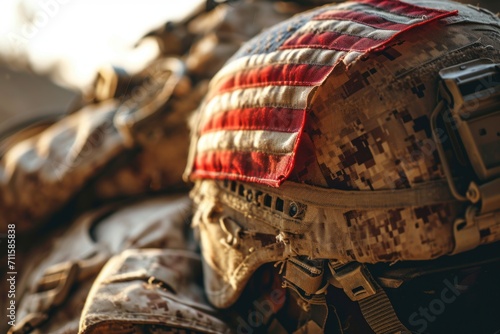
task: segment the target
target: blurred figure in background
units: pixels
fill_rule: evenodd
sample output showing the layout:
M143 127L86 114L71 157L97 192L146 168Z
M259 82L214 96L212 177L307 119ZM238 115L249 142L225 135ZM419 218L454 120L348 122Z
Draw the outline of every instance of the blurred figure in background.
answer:
M84 301L97 274L109 257L131 248L149 248L168 249L166 254L147 254L141 266L146 270L150 261L160 261L164 271L179 271L186 278L184 283L171 283L179 299L187 292L186 301L163 311L163 318L157 320L158 326L189 328L201 330L212 325L212 331L219 332L226 327L204 300L200 284L201 269L189 229L190 221L190 202L186 196L187 188L181 178L186 162L189 142L188 117L203 98L210 79L241 44L265 28L273 25L308 7L294 4L248 1L220 5L211 1L191 8L184 19L174 20L147 34L137 45L156 50L153 58L143 57L139 63L124 59L122 66L104 66L90 85L82 84L82 96L74 99L66 112L34 116L5 129L0 148L0 190L1 230L4 234L9 226L15 225L17 250L16 313L15 326L10 329L12 333L23 333L33 330L43 333L77 333ZM56 70L57 81L80 85L70 74ZM171 268L164 265L171 257L180 261L179 267ZM171 324L162 320L178 316L181 311L185 318ZM191 326L192 319L203 315L207 322Z

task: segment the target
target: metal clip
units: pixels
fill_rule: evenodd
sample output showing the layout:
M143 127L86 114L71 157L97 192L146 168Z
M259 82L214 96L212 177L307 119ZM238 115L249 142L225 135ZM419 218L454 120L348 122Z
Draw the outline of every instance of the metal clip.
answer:
M329 261L329 267L331 271L333 280L332 285L342 288L348 297L353 301L358 301L376 294L377 292L377 287L366 268L362 264L355 262L339 267L335 268L336 264Z

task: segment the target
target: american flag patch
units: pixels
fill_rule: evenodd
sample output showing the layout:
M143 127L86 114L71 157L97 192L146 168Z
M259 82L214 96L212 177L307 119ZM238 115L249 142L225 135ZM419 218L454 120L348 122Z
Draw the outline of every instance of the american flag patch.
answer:
M207 178L212 179L227 179L260 183L276 187L288 177L293 168L296 154L304 126L309 101L316 87L322 84L338 63L343 62L347 65L366 53L383 48L400 33L435 20L457 14L458 13L424 8L394 0L361 0L321 8L295 17L263 33L246 44L211 81L209 92L199 111L197 127L194 133L188 170L191 179Z

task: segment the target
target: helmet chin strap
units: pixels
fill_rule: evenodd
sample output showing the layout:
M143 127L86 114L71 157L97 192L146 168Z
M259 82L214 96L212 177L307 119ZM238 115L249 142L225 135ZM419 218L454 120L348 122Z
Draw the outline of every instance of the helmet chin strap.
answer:
M492 234L500 234L500 132L500 66L487 59L479 59L444 69L439 73L442 80L440 88L442 98L430 117L433 136L446 176L450 192L456 200L470 203L463 218L458 218L453 225L454 248L451 254L461 253L477 247L481 242L480 231L487 231ZM331 260L326 262L330 272L324 273L321 266L312 267L295 258L290 258L284 263L285 271L283 277L286 285L292 288L302 299L311 303L324 293L323 287L314 292L308 290L321 286L315 283L320 275L329 277L328 282L344 291L350 299L359 303L362 314L375 333L404 333L409 331L399 320L386 294L369 272L365 265L355 262L344 264ZM438 124L439 115L446 124L447 132L452 141L455 154L459 155L462 148L465 152L471 172L468 188L463 195L460 191L445 154ZM377 206L377 197L362 199L358 196L355 200L334 196L340 203L347 203L355 207L362 206L367 203L371 206ZM409 202L400 204L417 204L422 197L416 195L414 199L405 198L402 191L393 192L399 195L395 202ZM443 188L429 191L423 198L430 200L437 197L443 200L446 196L434 196ZM450 119L446 120L442 114L445 109L449 111ZM391 202L384 193L382 197L385 203ZM306 196L311 201L319 196Z
M294 238L294 233L301 233L311 223L339 224L337 239L346 232L335 217L334 209L349 210L379 210L429 206L454 202L463 202L467 208L454 222L452 230L445 229L439 233L453 242L448 251L451 256L473 249L482 244L488 244L500 240L500 127L500 66L487 59L479 59L441 70L441 99L431 115L431 127L434 140L447 180L426 182L407 189L378 190L372 191L347 191L317 187L287 181L277 188L233 181L209 181L209 188L217 187L222 194L221 200L224 204L267 224ZM451 145L456 157L461 157L470 172L455 176L445 153L444 144ZM423 252L419 255L418 260L432 259L437 255ZM340 255L336 259L341 260L348 244L341 246L342 240L338 240ZM465 192L456 183L468 185ZM403 238L401 247L413 247L411 243L405 246ZM351 240L351 242L362 244L362 240ZM291 247L289 256L294 254Z
M487 59L480 59L441 70L441 100L431 115L431 127L434 141L446 175L446 180L425 182L408 189L365 191L348 191L328 189L290 182L285 182L278 188L226 180L222 181L204 180L192 193L202 201L203 194L216 194L217 200L223 207L232 208L227 211L240 217L225 221L222 231L235 237L227 236L228 247L243 248L253 244L251 238L244 238L246 229L258 229L256 225L261 224L267 234L277 231L277 242L283 244L282 263L281 271L285 286L291 289L306 309L312 305L325 305L325 290L330 284L342 289L351 300L358 302L364 317L375 333L402 333L409 332L399 320L384 290L372 276L364 264L358 263L352 253L353 245L359 247L365 258L377 263L379 254L372 253L371 244L363 241L367 237L350 234L341 212L352 210L382 210L430 206L447 203L468 203L465 213L454 222L453 229L438 230L439 236L453 243L450 254L463 253L480 245L500 241L500 136L500 67ZM453 175L443 144L451 144L456 156L462 156L470 172L466 175ZM408 242L412 230L398 231L400 237L398 247L404 249L421 246L413 239ZM419 253L404 253L421 256L417 260L432 260L437 255L426 249ZM310 231L316 226L323 225L324 232L335 245L323 245L324 240L330 240L321 235L320 230ZM245 259L256 255L259 251L257 242L250 253L244 255ZM464 192L456 183L468 184L468 189ZM324 326L324 319L316 319L315 324L320 327ZM239 233L232 233L230 227L234 225L242 229L235 228ZM438 128L444 123L445 129ZM400 260L408 260L400 255ZM318 248L313 252L313 245Z

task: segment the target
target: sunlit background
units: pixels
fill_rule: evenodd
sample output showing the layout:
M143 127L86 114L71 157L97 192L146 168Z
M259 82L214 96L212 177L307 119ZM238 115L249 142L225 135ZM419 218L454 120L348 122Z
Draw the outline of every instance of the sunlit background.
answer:
M146 33L163 25L168 21L180 20L205 2L205 0L140 0L0 0L0 131L36 115L59 113L65 110L78 91L84 90L90 86L98 69L104 65L112 64L120 66L134 72L156 56L159 50L155 43L145 41L138 43ZM500 0L481 0L481 4L492 11L499 11ZM462 0L476 5L477 1Z
M98 69L104 65L111 64L122 66L132 71L137 70L149 60L153 59L159 51L156 44L145 42L137 45L143 35L171 21L181 19L197 8L203 0L162 1L154 0L131 1L127 0L1 0L0 4L0 129L19 123L33 115L56 113L63 111L79 90L83 90L91 84ZM51 78L38 77L39 74Z
M123 0L108 1L96 0L9 0L0 2L0 56L19 63L27 63L38 73L54 73L56 79L62 84L79 87L86 85L93 79L96 69L107 63L136 67L145 59L154 57L158 50L153 43L137 48L133 47L144 34L170 20L175 20L186 15L199 4L201 0L164 1L152 0L143 0L139 1Z

